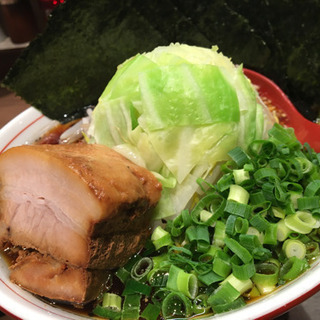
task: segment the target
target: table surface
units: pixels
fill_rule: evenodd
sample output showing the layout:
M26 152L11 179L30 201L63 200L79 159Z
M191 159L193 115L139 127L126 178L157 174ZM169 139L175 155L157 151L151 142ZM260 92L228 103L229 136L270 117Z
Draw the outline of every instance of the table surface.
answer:
M3 126L17 115L29 107L29 105L24 101L20 98L16 96L5 89L1 88L0 91L0 128L4 127Z
M0 90L0 128L4 127L3 126L17 115L29 107L29 106L25 101L6 90L2 88ZM320 318L320 293L318 293L301 304L292 309L291 311L279 318L279 319L294 320L316 320ZM8 316L1 316L0 312L0 320L12 320L12 318Z

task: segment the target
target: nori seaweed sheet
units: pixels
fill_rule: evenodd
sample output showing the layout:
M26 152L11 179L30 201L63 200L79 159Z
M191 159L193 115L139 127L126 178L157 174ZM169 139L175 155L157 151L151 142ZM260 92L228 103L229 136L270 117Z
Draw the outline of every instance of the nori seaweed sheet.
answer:
M208 47L216 44L225 55L232 57L233 63L243 63L245 67L252 68L269 76L283 88L301 112L310 119L314 119L319 114L320 96L319 84L320 76L320 0L203 0L199 1L171 0L156 1L138 0L96 0L92 1L78 0L68 0L54 11L44 33L30 43L2 83L52 119L65 120L82 115L86 106L95 104L120 63L139 52L149 51L158 46L177 42Z
M69 0L56 9L44 33L34 40L21 56L5 78L3 84L11 89L50 118L61 120L70 120L70 115L78 116L84 107L96 103L107 83L115 72L117 66L129 57L134 55L142 50L151 50L160 43L166 42L160 33L149 25L147 21L132 7L128 10L128 1L122 0L97 0L93 1L77 0Z

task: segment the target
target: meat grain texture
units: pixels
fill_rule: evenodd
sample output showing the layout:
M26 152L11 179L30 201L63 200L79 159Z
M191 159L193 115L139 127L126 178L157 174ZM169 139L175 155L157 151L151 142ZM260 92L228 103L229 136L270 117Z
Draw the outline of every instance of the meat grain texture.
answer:
M150 232L150 222L152 209L156 206L161 194L161 185L150 171L136 165L108 147L100 145L79 144L66 145L26 145L9 149L0 156L0 243L4 244L9 243L27 250L21 250L18 258L11 268L11 280L32 292L51 299L67 301L78 304L83 304L95 298L98 293L107 269L112 269L124 265L131 256L142 248Z

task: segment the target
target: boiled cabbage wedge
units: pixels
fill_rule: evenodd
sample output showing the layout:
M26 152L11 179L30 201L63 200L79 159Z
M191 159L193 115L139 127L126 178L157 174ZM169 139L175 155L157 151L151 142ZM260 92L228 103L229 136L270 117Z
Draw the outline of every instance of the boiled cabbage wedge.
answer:
M177 214L191 201L198 188L196 181L199 177L210 180L216 171L217 165L228 159L228 151L240 144L244 149L252 140L262 138L267 129L265 123L265 114L262 106L257 101L257 93L243 73L242 66L236 66L215 47L210 49L176 43L169 46L159 47L150 52L136 55L119 66L117 71L103 92L93 113L89 133L93 142L110 146L136 163L151 170L163 184L163 193L154 218L161 218Z

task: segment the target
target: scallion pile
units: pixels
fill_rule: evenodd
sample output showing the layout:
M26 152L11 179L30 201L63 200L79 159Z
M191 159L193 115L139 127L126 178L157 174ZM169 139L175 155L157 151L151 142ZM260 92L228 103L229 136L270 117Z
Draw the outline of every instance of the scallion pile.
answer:
M296 278L310 267L310 263L319 255L320 197L320 155L313 151L307 144L303 146L297 141L292 129L275 124L269 132L269 139L253 141L245 151L238 147L229 152L230 160L221 166L223 174L214 186L199 178L198 182L202 190L202 194L192 209L182 211L180 215L155 229L144 250L130 260L126 266L117 270L114 276L123 283L123 290L120 296L110 292L104 294L102 303L96 306L93 313L105 318L125 320L143 318L149 320L155 320L160 316L164 318L184 318L199 314L220 313L239 308L245 305L248 300L270 293L279 286Z

